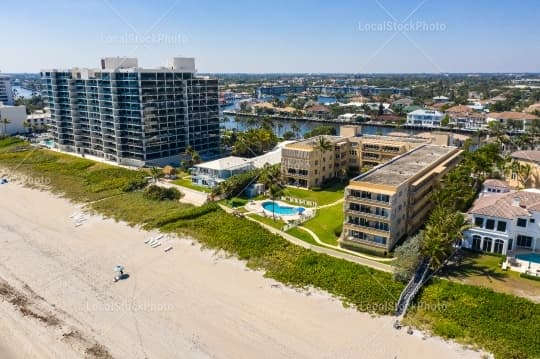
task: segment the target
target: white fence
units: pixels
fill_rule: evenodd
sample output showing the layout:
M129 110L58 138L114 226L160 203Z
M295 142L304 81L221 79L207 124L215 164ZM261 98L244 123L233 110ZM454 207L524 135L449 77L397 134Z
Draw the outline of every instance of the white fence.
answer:
M308 207L317 207L317 203L314 201L307 200L301 199L295 197L287 196L283 196L279 199L292 203L302 205Z

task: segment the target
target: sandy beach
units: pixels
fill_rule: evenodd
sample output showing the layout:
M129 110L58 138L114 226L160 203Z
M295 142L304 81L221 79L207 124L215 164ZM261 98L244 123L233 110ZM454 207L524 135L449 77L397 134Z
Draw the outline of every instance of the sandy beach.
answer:
M170 244L175 248L166 254L161 247L153 249L144 244L143 240L154 234L95 216L89 218L83 225L76 228L70 215L80 211L80 207L48 193L29 189L11 183L0 187L0 299L0 358L7 358L337 358L480 358L480 353L463 349L460 345L428 337L417 331L412 336L392 328L393 317L377 317L344 308L340 302L319 291L300 292L263 277L263 273L250 270L240 261L204 250L192 239L174 239ZM129 279L113 284L113 267L120 263L125 266Z

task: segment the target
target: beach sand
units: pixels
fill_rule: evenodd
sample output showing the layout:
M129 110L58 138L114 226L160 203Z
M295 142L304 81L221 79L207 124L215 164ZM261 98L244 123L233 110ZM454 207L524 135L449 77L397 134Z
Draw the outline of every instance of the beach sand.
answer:
M480 353L464 349L459 345L423 335L417 331L411 336L403 329L399 331L392 328L393 317L372 317L368 314L344 308L339 301L320 291L300 292L263 277L263 273L247 269L242 262L201 248L192 239L174 239L172 252L164 253L163 246L153 249L142 242L153 234L93 215L79 228L69 216L80 210L79 206L45 192L24 188L14 183L0 186L0 292L5 300L0 300L0 358L75 358L79 357L120 358L401 358L480 358ZM113 284L113 266L123 264L130 278Z

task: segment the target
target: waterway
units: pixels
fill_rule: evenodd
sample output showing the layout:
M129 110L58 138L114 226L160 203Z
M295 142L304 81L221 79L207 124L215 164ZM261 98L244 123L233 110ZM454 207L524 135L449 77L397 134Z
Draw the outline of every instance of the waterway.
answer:
M275 134L280 137L286 132L290 131L295 132L293 128L296 124L299 136L303 137L304 134L319 126L327 126L334 127L339 134L339 130L340 124L319 123L319 122L299 120L283 120L273 119L273 129ZM393 132L398 132L412 134L423 132L425 130L420 130L386 127L367 125L362 125L362 134L375 135L375 134L386 135ZM223 115L221 126L226 129L235 130L241 132L255 126L246 124L246 117L227 115ZM236 104L222 107L221 110L228 111L238 109L239 107L238 103Z
M20 98L30 99L32 96L32 91L28 89L18 86L13 86L12 89L16 98L22 97Z

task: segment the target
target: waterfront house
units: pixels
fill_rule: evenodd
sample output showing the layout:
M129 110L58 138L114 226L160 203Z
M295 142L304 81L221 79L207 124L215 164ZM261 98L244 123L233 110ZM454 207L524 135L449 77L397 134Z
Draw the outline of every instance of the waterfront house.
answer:
M451 107L446 110L446 114L448 114L450 118L450 122L449 123L455 127L460 128L472 130L487 129L486 115L483 113L473 111L469 106L460 105L456 105Z
M407 125L411 126L420 127L440 127L443 115L440 111L426 110L420 109L414 111L407 114Z
M506 126L512 130L523 131L527 129L531 125L533 121L538 119L538 116L531 114L521 112L511 111L506 111L495 113L495 112L487 114L487 123L494 121L498 122Z
M498 180L486 180L483 185L483 189L479 197L467 213L474 226L464 233L462 247L485 252L508 255L517 251L533 251L540 250L540 193L535 190L526 190L520 191L512 190L506 182Z

